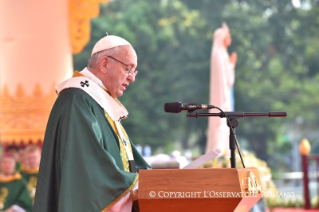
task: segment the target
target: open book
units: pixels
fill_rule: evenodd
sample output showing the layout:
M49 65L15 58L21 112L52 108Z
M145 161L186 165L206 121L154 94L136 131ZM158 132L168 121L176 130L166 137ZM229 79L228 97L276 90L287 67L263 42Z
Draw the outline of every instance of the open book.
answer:
M217 149L213 150L198 158L197 159L181 169L192 169L196 168L210 160L212 160L212 159L217 157L221 152L221 150L220 149Z

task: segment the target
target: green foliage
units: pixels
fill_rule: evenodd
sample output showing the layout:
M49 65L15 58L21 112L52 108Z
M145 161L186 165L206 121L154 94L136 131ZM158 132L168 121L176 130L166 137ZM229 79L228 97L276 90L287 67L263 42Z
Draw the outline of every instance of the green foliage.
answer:
M132 140L142 145L149 144L154 148L171 149L173 142L179 142L183 148L195 148L189 143L190 137L195 137L197 141L195 145L205 146L207 125L207 118L188 119L185 114L168 114L163 111L163 103L174 101L187 102L208 103L210 55L214 29L219 28L223 21L227 22L231 30L233 41L230 51L236 51L239 56L236 68L235 103L237 111L287 111L288 118L242 118L237 133L239 140L247 140L247 147L260 158L267 161L271 167L278 165L281 170L287 169L284 159L291 153L291 142L304 136L314 141L319 141L314 135L318 126L319 84L319 30L318 7L314 1L308 10L294 7L290 0L273 1L237 0L218 1L200 0L163 0L159 1L131 0L123 0L101 5L101 15L92 21L91 40L82 53L74 56L74 68L81 71L86 65L93 46L106 32L123 37L132 43L138 55L138 72L137 79L120 99L130 112L130 117L123 122Z

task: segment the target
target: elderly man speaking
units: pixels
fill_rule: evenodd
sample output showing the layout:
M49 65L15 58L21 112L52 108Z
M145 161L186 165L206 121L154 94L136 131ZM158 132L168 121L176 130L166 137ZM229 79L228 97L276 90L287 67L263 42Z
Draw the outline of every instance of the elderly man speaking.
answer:
M117 99L135 79L136 75L137 57L135 51L129 42L122 38L115 36L106 36L97 42L93 49L92 54L87 67L80 72L75 72L72 78L67 80L56 86L56 90L59 95L54 105L50 115L46 130L38 179L34 208L34 212L69 212L73 211L94 212L103 211L130 212L132 208L132 201L130 197L130 191L136 188L138 183L138 170L151 168L135 148L120 122L128 116L127 110Z

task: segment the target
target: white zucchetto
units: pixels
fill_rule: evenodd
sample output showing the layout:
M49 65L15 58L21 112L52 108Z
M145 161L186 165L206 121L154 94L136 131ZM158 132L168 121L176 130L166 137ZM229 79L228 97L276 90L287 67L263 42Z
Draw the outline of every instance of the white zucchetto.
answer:
M129 42L122 38L117 36L111 35L107 35L98 41L93 48L91 56L92 55L98 52L109 49L119 46L127 45L131 45Z

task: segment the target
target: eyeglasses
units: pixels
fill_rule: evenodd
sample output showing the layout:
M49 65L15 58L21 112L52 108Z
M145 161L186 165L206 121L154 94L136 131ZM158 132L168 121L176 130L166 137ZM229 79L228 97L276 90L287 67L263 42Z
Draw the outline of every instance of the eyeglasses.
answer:
M127 75L129 76L132 75L132 71L131 73L132 67L118 60L111 56L106 56L109 58L111 58L116 61L124 65L129 69L125 71L127 71ZM133 73L135 74L137 70L136 69Z

